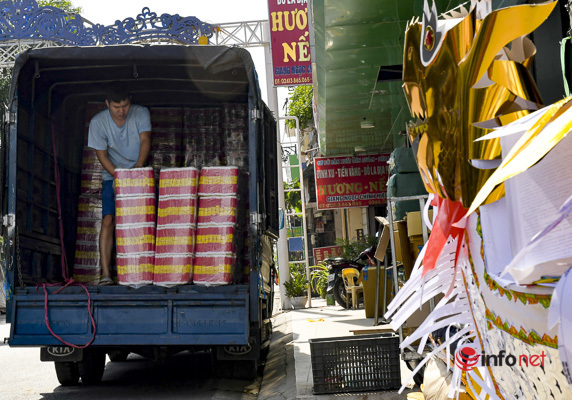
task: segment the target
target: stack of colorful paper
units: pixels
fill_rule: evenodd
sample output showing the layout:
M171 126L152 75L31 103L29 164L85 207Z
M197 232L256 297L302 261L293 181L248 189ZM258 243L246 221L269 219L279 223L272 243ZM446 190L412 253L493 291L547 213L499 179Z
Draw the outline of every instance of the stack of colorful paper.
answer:
M75 256L73 277L75 281L88 284L96 284L99 282L101 273L99 249L99 233L101 225L102 215L101 197L81 195L79 199Z
M174 168L182 166L183 158L183 108L153 107L150 111L152 127L151 142L151 147L148 161L150 166L154 167L155 173L156 183L159 183L159 171L164 168Z
M184 110L183 129L187 134L184 141L184 165L200 168L204 166L215 166L220 165L222 152L222 112L221 108L188 108Z
M223 123L222 136L224 144L224 149L226 165L235 165L242 169L248 167L249 147L248 109L248 104L225 104L223 107Z
M197 233L195 252L194 283L201 285L220 285L232 283L234 278L234 269L236 262L237 249L236 245L237 239L237 217L238 167L206 167L201 170L200 174L198 191L199 195L199 203Z
M138 287L153 283L153 269L155 242L155 189L153 168L115 169L116 199L116 216L117 258L118 280L120 284L134 287Z
M85 113L85 125L84 145L82 161L80 195L78 203L78 213L76 243L73 277L75 281L87 284L97 284L100 279L101 271L99 253L99 233L101 225L102 213L101 202L102 176L103 168L97 157L95 150L87 147L89 124L94 115L106 108L105 103L87 103Z
M192 282L193 276L192 272L194 245L196 226L196 217L198 170L192 167L187 168L163 169L160 174L157 225L156 252L154 270L154 284L161 286L171 286L185 284Z

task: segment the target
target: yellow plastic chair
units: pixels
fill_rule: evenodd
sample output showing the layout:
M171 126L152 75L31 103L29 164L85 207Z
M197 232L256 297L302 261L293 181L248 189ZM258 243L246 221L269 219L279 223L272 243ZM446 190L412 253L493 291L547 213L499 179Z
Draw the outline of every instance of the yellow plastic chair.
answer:
M342 270L342 276L344 283L346 291L347 305L349 309L349 302L351 297L352 303L352 308L355 309L358 307L358 303L360 292L363 296L362 275L356 268L346 268Z

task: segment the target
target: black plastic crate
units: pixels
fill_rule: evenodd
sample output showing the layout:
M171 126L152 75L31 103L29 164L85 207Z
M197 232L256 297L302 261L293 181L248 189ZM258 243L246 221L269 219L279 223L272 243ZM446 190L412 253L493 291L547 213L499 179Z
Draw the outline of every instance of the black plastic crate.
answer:
M363 335L343 337L310 339L310 344L313 378L313 394L341 393L395 389L401 387L399 337L391 332L382 334Z

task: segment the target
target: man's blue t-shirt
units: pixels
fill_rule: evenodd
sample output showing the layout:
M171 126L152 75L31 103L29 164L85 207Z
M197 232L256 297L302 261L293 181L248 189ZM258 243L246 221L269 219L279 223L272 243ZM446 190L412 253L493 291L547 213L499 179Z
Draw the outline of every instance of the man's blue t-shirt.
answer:
M108 109L101 112L92 118L89 128L88 142L88 146L96 150L107 150L109 159L116 168L132 168L136 163L139 155L140 145L140 133L151 130L150 114L148 109L142 106L132 104L127 115L124 125L120 128L113 120ZM110 180L115 179L104 169L103 176L103 180Z

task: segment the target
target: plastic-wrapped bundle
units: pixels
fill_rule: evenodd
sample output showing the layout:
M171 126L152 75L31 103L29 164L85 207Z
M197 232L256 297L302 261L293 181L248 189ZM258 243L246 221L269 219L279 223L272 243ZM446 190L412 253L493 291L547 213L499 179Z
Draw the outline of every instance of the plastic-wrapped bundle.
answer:
M199 225L204 224L236 224L237 220L237 196L218 196L216 197L199 197L197 222Z
M100 264L98 240L89 242L77 241L76 242L73 277L75 281L88 284L98 284L101 274L101 268ZM95 228L99 233L99 227Z
M197 227L196 238L195 252L197 256L201 253L229 253L236 254L235 237L235 231L236 229L234 225L226 225L206 226L202 225Z
M153 263L155 243L155 195L154 174L152 168L137 168L135 169L116 169L115 173L116 193L116 214L119 220L116 227L118 280L120 284L137 287L152 283L153 277Z
M142 196L140 197L118 197L116 200L116 221L117 225L134 224L155 223L156 218L155 215L155 211L156 201L154 197L148 196Z
M101 198L92 196L80 195L78 205L78 213L76 243L74 266L74 273L73 277L75 281L88 284L98 284L101 275L101 271L99 253L99 233L101 225L102 209Z
M97 172L103 172L103 167L97 158L96 151L90 148L84 147L82 155L82 173Z
M100 221L102 217L102 205L101 198L92 196L80 195L78 205L78 221L87 220Z
M248 107L246 103L228 103L223 105L223 114L224 122L225 126L237 127L238 126L248 126Z
M117 169L115 171L116 195L117 197L126 196L155 195L154 172L152 168L148 167L147 168Z
M119 254L117 256L117 261L118 279L120 284L130 286L136 288L153 283L153 274L154 252L149 252L147 253Z
M183 162L183 158L182 154L178 153L162 152L157 152L149 154L148 161L150 166L157 170L160 170L164 168L173 168L180 167Z
M102 187L102 172L87 172L81 174L81 189L80 193L84 195L101 195Z
M234 166L228 166L224 167L203 167L200 172L198 192L198 196L215 196L236 195L238 191L238 167Z
M233 279L233 273L235 262L236 261L234 255L226 253L197 253L194 260L193 275L193 280L195 284L205 286L218 285L222 285L231 283Z
M151 137L151 146L149 158L149 164L155 168L168 168L179 167L181 166L183 151L183 134L180 129L174 130L163 130L153 130Z
M86 220L78 219L77 227L76 242L93 243L98 243L99 239L99 234L101 226L101 218L97 219L91 220Z
M248 141L249 137L248 116L248 108L246 104L225 104L223 107L223 136L226 165L234 165L243 168L248 167L248 160L249 152Z
M185 224L192 225L196 224L196 209L197 201L196 197L178 196L161 196L159 200L157 218L158 225L179 224Z
M197 190L199 171L193 167L184 168L164 169L161 172L159 184L159 196L197 196Z
M168 224L164 225L158 225L156 233L156 244L155 249L156 253L164 255L169 254L194 253L194 248L196 231L193 225L189 224L177 225Z
M154 285L169 287L177 285L192 283L193 259L193 255L188 253L186 254L155 254L153 281Z
M158 130L163 129L181 130L183 123L183 108L161 107L151 107L149 110L151 119L153 134Z
M155 223L133 224L117 224L116 229L117 251L118 254L126 255L128 254L154 252L155 248L155 231L156 233Z
M100 196L102 189L102 178L103 168L97 157L95 150L85 147L83 151L82 162L81 187L80 192L83 195L89 195Z
M157 219L156 257L154 272L154 284L162 286L171 286L185 284L192 281L192 255L194 251L194 246L196 223L196 218L198 171L194 168L178 168L176 169L165 169L160 172L158 214Z
M184 144L184 166L194 166L198 168L205 166L213 166L220 165L221 160L222 126L222 110L219 108L185 108L183 129L186 134Z

